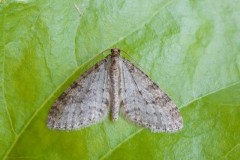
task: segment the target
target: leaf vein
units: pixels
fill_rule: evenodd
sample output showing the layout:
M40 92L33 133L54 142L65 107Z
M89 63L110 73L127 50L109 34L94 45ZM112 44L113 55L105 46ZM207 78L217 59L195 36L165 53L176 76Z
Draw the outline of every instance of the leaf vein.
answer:
M226 157L233 151L240 145L238 142L237 144L228 151L222 158Z
M24 132L31 122L36 116L40 111L47 103L48 102L49 102L52 97L56 97L54 96L57 91L69 80L71 76L70 76L64 80L53 92L49 95L43 103L33 114L27 122L23 127L23 128L15 139L10 147L6 153L3 159L7 159L8 155L14 146L17 142L19 138ZM74 75L79 69L80 68L84 66L93 60L95 57L93 58L88 61L84 63L73 71L73 73L69 75Z
M109 154L110 156L112 152L113 153L116 149L117 151L117 147L118 148L130 139L132 138L142 131L143 131L143 128L140 129L135 132L134 132L126 138L120 143L114 147L114 148L109 150L106 154L101 157L100 160L102 160L109 156Z
M223 87L212 91L204 95L205 96L195 97L197 98L190 101L185 104L182 105L178 108L183 108L191 104L191 103L195 103L194 102L206 97L214 94L218 92L234 86L240 84L240 81L236 81L238 82L235 82Z
M109 48L113 46L115 46L113 45L118 43L116 42L118 42L133 34L134 33L139 30L145 25L151 22L152 19L159 13L168 6L172 4L175 0L172 0L168 2L160 8L155 12L154 12L150 18L148 20L143 22L141 26L140 24L139 27L135 27L137 28L132 31L124 35L123 37L112 43L113 44L107 47L108 48ZM102 51L100 52L102 53L106 50Z

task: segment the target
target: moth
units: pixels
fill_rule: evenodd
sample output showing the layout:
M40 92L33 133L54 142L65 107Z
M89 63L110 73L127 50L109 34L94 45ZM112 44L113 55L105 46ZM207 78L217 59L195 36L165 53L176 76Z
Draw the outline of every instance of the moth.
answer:
M87 71L64 92L53 105L48 114L47 127L51 129L68 130L80 129L99 122L105 118L110 112L111 119L115 122L118 118L120 113L128 120L148 129L149 129L153 132L175 132L179 130L183 127L183 120L177 107L167 94L162 91L145 73L131 63L126 59L120 57L120 49L116 48L111 49L111 54L91 68Z

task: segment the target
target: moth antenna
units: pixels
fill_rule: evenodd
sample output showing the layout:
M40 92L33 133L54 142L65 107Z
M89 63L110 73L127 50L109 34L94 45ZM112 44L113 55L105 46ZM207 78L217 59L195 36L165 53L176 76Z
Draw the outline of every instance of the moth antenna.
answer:
M137 66L143 70L144 72L144 70L141 66L133 57L123 50L120 50L123 52L127 55L133 60L136 65L137 63Z

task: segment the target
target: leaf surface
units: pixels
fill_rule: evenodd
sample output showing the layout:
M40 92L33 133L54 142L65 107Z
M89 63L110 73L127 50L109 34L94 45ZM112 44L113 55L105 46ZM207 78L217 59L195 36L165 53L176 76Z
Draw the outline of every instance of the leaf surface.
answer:
M237 159L240 155L240 130L239 126L240 118L240 53L240 23L239 19L240 11L240 2L234 0L212 1L203 0L199 1L153 1L129 1L123 0L105 1L99 0L91 1L83 0L65 1L61 0L20 2L12 1L0 1L0 123L0 159L138 159ZM77 131L67 132L50 130L46 128L46 120L49 109L59 95L76 79L91 66L110 52L100 53L105 50L114 47L118 47L128 53L126 57L139 66L176 102L180 109L184 122L184 127L182 131L172 134L165 133L155 134L129 123L122 118L114 123L107 119L102 123Z

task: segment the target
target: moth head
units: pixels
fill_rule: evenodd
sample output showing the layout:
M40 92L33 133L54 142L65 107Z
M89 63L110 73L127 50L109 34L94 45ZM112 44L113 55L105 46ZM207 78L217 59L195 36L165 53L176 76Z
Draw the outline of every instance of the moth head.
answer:
M112 48L114 49L111 49L111 52L112 56L118 56L120 53L120 49L116 48Z

